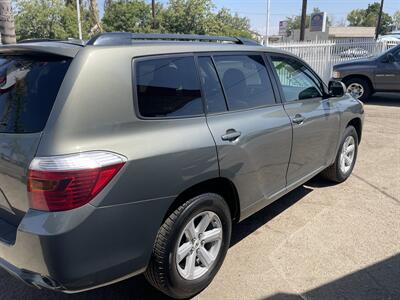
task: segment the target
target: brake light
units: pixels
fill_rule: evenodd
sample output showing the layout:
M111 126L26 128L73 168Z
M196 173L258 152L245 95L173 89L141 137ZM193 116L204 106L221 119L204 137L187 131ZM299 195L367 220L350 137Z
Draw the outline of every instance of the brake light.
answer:
M48 211L63 211L73 209L81 206L89 202L111 181L124 165L127 161L125 157L111 152L101 151L93 151L70 155L47 157L41 157L35 158L31 163L28 174L28 190L30 207L34 209Z

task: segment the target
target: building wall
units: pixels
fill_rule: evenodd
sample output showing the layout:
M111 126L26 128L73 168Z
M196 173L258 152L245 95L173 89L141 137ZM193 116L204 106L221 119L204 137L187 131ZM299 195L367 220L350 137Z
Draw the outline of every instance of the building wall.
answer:
M341 39L339 40L347 39L356 41L363 40L369 40L367 39L374 40L375 28L373 27L331 27L327 28L326 32L310 32L308 28L305 31L305 41L329 40ZM290 36L282 38L285 41L300 41L300 30L294 30Z

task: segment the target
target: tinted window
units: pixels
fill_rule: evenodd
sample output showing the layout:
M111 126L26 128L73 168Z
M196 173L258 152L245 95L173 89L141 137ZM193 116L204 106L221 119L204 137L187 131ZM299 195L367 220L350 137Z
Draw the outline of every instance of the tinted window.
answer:
M210 113L215 113L222 112L227 110L226 104L224 96L219 80L218 76L215 69L211 57L199 57L199 64L202 83L207 105L207 111Z
M286 57L272 56L272 61L282 86L286 101L291 101L314 98L318 97L322 97L322 95L319 81L307 67L299 61L291 58Z
M229 110L236 110L257 107L275 103L275 100L271 84L262 56L258 55L236 55L232 56L215 56L215 63L225 91Z
M170 58L149 60L138 62L136 66L136 79L139 110L140 114L145 117L175 117L199 115L203 113L203 107L202 103L198 76L193 57L182 57L178 58Z
M26 133L39 132L43 130L48 118L61 84L68 68L70 63L70 59L54 59L23 56L0 56L0 132L5 133Z

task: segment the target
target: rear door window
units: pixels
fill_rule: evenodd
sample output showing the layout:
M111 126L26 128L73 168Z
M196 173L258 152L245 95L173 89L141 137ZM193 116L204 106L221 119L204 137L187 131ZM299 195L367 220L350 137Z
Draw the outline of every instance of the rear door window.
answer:
M227 100L229 110L238 110L247 109L275 104L275 99L270 79L262 56L258 55L216 55L214 58L219 76L221 79Z
M2 55L0 58L0 133L31 133L43 131L62 82L72 59L60 58L45 58L30 56L6 56Z
M202 98L201 97L199 78L193 57L188 56L186 57L177 57L154 59L147 59L136 63L135 73L136 79L136 86L139 112L141 116L149 118L191 117L204 114Z

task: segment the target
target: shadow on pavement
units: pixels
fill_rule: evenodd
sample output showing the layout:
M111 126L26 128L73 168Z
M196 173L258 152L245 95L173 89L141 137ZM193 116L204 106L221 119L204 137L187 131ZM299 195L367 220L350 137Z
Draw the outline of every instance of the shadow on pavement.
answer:
M400 254L391 257L366 268L360 270L338 279L301 294L301 296L293 294L278 294L264 298L264 300L299 299L322 299L326 300L341 299L366 300L373 299L400 299Z
M376 93L368 99L365 103L367 105L391 106L400 107L400 92L399 94L391 93Z
M234 225L232 233L231 243L231 247L233 246L264 225L294 204L300 200L308 194L314 190L303 185L294 190L273 203L264 208L256 213L250 217L239 223ZM315 179L311 180L314 181Z

